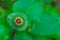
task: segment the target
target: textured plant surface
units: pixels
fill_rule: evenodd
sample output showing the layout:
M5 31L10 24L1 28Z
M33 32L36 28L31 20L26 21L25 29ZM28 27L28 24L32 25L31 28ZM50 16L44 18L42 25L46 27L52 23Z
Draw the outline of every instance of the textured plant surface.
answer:
M1 0L0 3L0 40L60 40L60 17L59 10L58 12L55 7L54 9L53 7L50 3L53 1L51 0L8 0L10 1ZM58 7L57 9L59 9ZM49 4L46 4L47 3Z

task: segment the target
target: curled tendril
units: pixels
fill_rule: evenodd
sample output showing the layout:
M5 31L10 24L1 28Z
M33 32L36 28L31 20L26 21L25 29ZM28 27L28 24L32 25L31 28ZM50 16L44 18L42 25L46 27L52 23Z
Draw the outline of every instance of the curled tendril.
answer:
M28 25L28 20L25 14L21 13L13 13L9 15L8 16L7 20L11 27L12 28L19 31L22 31L26 29ZM13 22L16 21L16 17L20 17L19 18L21 21L21 25L20 23L18 24L17 22ZM18 25L19 25L19 26L18 27Z
M14 23L18 26L19 26L23 24L23 18L22 18L18 16L16 18L15 16Z

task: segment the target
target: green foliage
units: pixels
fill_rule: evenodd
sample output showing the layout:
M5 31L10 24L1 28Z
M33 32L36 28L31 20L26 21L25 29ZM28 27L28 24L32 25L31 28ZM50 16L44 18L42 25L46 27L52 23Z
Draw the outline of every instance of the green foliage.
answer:
M8 9L6 9L2 7L1 6L0 13L0 40L10 40L12 36L14 40L52 40L52 38L48 38L49 35L49 37L54 36L52 37L56 36L57 40L59 40L60 38L60 33L59 35L60 31L60 26L59 21L57 21L59 22L55 21L60 19L60 17L55 9L50 5L48 5L44 6L44 2L52 2L52 0L17 0L17 1L13 3L12 0L10 0L7 2L5 2L5 0L0 1L4 3L4 1L7 5ZM22 19L23 24L20 25L16 24L18 22L14 22L16 17L19 17L21 21L22 18L23 20ZM13 30L17 30L16 31L14 34Z

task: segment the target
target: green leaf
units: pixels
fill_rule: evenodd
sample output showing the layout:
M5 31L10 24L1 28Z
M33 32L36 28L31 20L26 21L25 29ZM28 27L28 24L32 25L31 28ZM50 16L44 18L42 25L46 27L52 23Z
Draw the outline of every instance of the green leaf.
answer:
M13 11L16 12L23 12L27 10L34 2L36 0L20 0L16 2L15 2L13 6Z
M57 22L55 17L51 14L45 14L48 12L44 13L43 13L41 17L40 22L37 22L33 25L35 26L31 26L33 27L31 31L30 32L30 33L42 35L52 35L60 28L60 24ZM56 29L57 29L57 30L56 31Z
M7 40L9 36L9 32L6 30L8 30L4 25L0 25L0 40Z
M32 36L33 40L50 40L44 35L36 35L32 34L35 36Z
M26 33L22 32L17 32L15 35L14 40L32 40L31 36Z
M40 23L40 19L42 15L44 7L43 9L43 5L38 2L36 3L29 9L28 10L26 13L27 17L28 17L31 24L31 29L29 31L32 33L36 34L40 34L41 29L40 28L41 24Z

